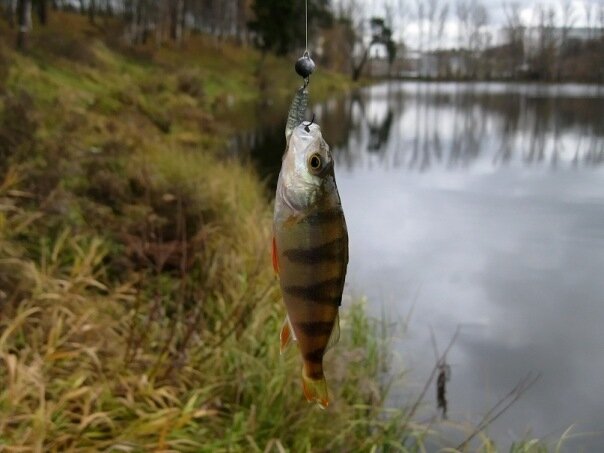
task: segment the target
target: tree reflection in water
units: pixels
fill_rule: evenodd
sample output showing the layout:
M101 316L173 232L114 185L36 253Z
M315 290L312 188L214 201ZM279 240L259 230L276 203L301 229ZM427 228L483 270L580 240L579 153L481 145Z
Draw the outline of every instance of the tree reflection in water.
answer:
M437 168L452 169L477 167L481 170L503 166L541 166L556 169L574 166L598 166L604 162L604 124L601 120L603 93L595 87L518 84L431 83L393 82L363 89L345 96L335 97L312 108L339 165L351 171L358 167L400 168L423 172ZM240 156L249 156L256 164L262 175L275 182L285 144L283 131L288 102L284 101L270 108L264 106L251 115L256 121L247 131L235 135L231 144L232 151Z

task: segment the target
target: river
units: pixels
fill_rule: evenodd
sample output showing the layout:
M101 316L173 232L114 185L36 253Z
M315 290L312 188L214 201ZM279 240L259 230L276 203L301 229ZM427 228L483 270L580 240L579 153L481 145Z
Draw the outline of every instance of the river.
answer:
M393 82L373 86L311 107L336 160L336 175L349 230L350 260L346 292L354 297L366 296L370 313L397 321L400 334L393 340L393 368L407 368L405 390L393 392L391 404L406 404L420 390L436 361L431 331L441 352L458 327L461 332L446 359L452 372L447 387L449 422L476 422L529 372L541 377L488 431L500 446L507 448L515 440L534 436L554 443L571 424L575 434L587 433L564 443L567 451L604 450L604 182L604 87L574 85ZM260 124L233 139L235 152L251 158L261 174L274 185L283 149L284 106L272 108L279 113L260 115ZM437 416L435 392L430 389L421 417Z

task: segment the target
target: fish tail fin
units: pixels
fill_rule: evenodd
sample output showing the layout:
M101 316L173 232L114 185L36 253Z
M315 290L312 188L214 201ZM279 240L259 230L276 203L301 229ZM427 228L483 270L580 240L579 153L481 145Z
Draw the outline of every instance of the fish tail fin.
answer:
M313 378L307 376L303 366L302 373L304 394L309 402L315 402L323 409L327 408L329 404L327 385L324 375L317 379Z

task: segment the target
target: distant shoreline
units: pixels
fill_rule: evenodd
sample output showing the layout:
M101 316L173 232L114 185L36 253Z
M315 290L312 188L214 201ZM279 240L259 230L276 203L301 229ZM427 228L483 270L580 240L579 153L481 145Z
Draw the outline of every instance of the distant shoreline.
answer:
M521 84L548 85L583 85L587 86L602 87L604 90L604 83L598 83L591 81L573 80L551 81L545 81L530 79L514 79L502 78L480 79L452 78L402 77L379 77L377 78L366 78L372 82L385 82L389 81L412 82L446 82L469 83L498 83Z

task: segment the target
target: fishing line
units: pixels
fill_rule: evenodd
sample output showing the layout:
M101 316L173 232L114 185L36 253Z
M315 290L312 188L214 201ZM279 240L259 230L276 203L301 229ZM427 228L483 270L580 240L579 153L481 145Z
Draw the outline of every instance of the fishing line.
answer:
M306 27L305 34L306 41L305 46L306 53L308 53L308 0L305 0L305 23Z
M305 0L305 50L301 58L296 61L295 68L296 73L301 76L304 80L304 88L308 85L309 81L309 77L313 72L315 68L315 64L311 58L308 48L308 0Z

